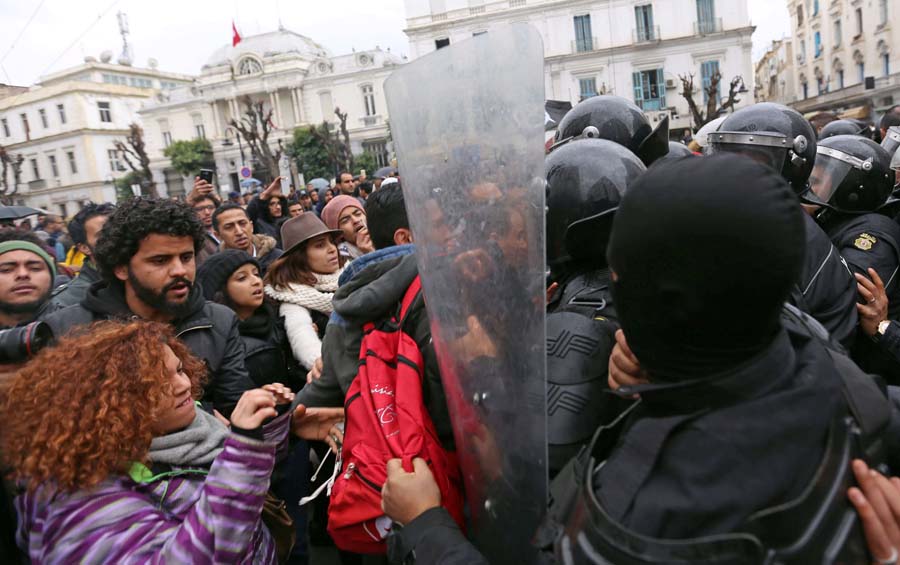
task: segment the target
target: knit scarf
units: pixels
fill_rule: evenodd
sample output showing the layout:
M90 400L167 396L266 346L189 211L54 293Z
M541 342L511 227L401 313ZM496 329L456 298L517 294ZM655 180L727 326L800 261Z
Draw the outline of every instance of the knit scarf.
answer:
M228 433L228 429L212 415L203 410L198 408L194 419L190 425L185 429L152 439L148 458L154 463L159 463L182 467L187 466L209 466L223 449L223 445Z
M287 286L276 289L270 285L266 285L265 292L268 296L279 302L294 304L329 315L334 311L332 302L334 294L338 287L338 279L344 268L334 273L325 275L313 273L317 281L314 286L292 283Z

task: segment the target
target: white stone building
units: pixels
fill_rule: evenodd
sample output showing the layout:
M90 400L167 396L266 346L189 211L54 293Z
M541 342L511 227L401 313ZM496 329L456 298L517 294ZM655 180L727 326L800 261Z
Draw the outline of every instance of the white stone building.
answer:
M321 124L324 120L336 125L335 107L348 114L347 124L353 152L371 151L380 164L387 164L390 150L383 82L394 68L404 62L400 57L379 48L336 56L311 39L284 29L244 38L236 47L226 45L212 53L192 87L163 92L141 110L156 182L173 196L190 190L191 178L181 178L163 155L164 148L174 140L206 137L212 144L219 184L223 193L239 188L239 169L244 165L254 167L248 146L241 146L229 121L243 112L242 98L248 96L274 110L272 121L276 128L269 140L272 148L280 141L290 141L295 127Z
M114 141L124 139L130 123L139 121L138 111L144 101L162 89L171 89L191 82L191 77L159 71L153 68L139 68L87 58L85 64L43 77L39 85L0 98L0 143L12 154L22 154L25 160L22 166L21 182L13 199L18 203L40 207L67 217L75 214L86 201L115 201L114 180L128 173L122 157L114 150Z
M411 58L419 57L436 49L488 31L493 27L514 22L526 22L537 28L544 40L546 87L546 98L573 102L600 93L616 94L631 99L641 106L653 123L668 113L674 136L692 125L687 103L682 97L679 75L695 74L695 100L702 105L704 95L699 89L717 71L721 72L720 96L725 97L731 77L742 76L748 89L752 88L751 37L754 28L750 24L746 0L405 0L407 24ZM740 96L739 107L753 102L749 91Z
M894 43L900 45L900 22L894 21L900 14L900 0L786 0L791 21L795 62L792 77L798 98L792 105L803 113L810 114L825 110L843 112L844 116L875 119L878 113L900 101L900 62L893 50Z
M756 64L755 69L754 94L755 102L772 102L787 104L796 101L795 81L793 75L793 44L790 38L773 41L770 47Z

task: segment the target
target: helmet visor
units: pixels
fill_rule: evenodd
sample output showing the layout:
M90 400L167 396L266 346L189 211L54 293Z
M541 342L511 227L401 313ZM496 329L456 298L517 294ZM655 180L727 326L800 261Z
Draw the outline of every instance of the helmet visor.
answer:
M709 135L707 152L711 155L724 152L741 154L767 165L777 172L781 173L790 145L788 138L783 135L764 133L727 132L714 132Z
M900 146L898 149L894 151L890 164L890 168L896 171L900 170Z
M809 178L810 190L820 200L825 203L829 202L835 192L850 172L854 169L867 172L871 170L873 165L870 160L864 161L854 156L832 148L820 146L817 149L817 155L814 168Z
M881 145L890 155L895 155L898 148L900 148L900 127L896 126L891 126L888 130L884 138L881 143Z

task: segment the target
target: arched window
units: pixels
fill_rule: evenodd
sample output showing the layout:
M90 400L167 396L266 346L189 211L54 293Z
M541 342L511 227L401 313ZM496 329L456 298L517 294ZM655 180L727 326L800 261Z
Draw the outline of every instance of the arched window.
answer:
M832 73L835 80L837 90L845 87L844 80L844 72L843 65L841 60L836 58L832 64Z
M249 75L258 74L262 72L262 64L256 59L252 57L243 57L238 63L238 74L242 76Z

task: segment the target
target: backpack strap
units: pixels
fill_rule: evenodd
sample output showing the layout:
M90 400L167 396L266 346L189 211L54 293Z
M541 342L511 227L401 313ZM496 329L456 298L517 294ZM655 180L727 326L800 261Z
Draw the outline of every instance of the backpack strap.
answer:
M399 324L401 328L404 324L413 304L414 304L421 294L421 279L419 275L417 275L408 288L402 300L399 315Z

